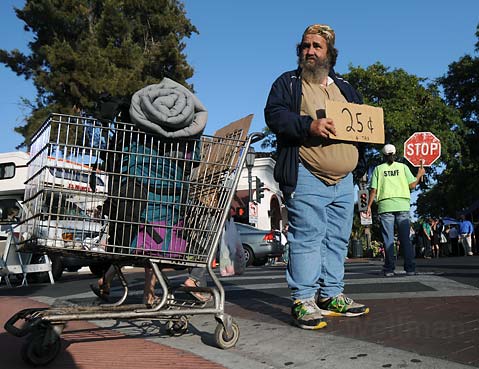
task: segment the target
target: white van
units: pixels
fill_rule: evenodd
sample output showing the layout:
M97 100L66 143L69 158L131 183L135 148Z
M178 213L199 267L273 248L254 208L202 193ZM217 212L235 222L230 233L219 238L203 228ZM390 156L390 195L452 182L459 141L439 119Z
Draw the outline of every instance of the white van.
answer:
M19 208L19 213L17 216L20 220L23 216L23 209L21 204L23 200L25 189L25 182L27 178L27 163L30 156L23 152L13 152L9 153L4 153L0 154L0 241L0 256L5 248L5 242L7 238L7 233L13 223L7 219L9 210L15 208Z
M35 231L35 235L39 240L56 243L60 248L69 243L83 243L85 239L90 239L99 234L102 225L91 218L96 207L101 205L106 198L107 184L106 175L100 173L96 175L96 191L95 196L72 196L62 195L61 189L73 189L88 192L90 176L83 176L75 167L80 164L63 161L60 166L56 158L55 165L42 172L42 186L50 186L61 190L49 193L43 200L47 209L46 214L53 212L63 215L59 221L52 220L48 215L38 221ZM17 218L25 219L31 215L28 206L28 201L24 202L26 195L26 182L28 178L28 162L31 156L24 152L0 153L0 229L0 256L3 251L1 242L5 243L7 232L13 221L6 219L10 209L17 207L20 211ZM56 253L49 256L52 263L52 272L55 280L59 280L65 269L72 272L79 270L82 266L89 266L92 272L99 275L105 266L100 262L94 260L78 257L66 256ZM42 254L34 256L41 262ZM44 275L39 278L44 280L49 277Z

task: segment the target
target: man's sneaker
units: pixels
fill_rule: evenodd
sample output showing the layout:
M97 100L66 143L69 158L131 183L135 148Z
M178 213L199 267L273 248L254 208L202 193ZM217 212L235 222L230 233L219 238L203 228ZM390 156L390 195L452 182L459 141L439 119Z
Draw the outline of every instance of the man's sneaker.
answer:
M325 316L340 316L353 317L363 315L369 313L369 308L365 305L354 302L351 298L348 297L343 294L337 295L339 296L328 298L318 298L318 302L317 304L320 309L321 313Z
M313 298L308 300L295 300L292 309L292 313L293 323L302 329L313 330L324 328L327 324Z
M406 275L409 276L414 276L418 275L418 272L414 271L410 272L406 272Z
M384 277L394 277L395 275L395 273L393 272L384 272Z

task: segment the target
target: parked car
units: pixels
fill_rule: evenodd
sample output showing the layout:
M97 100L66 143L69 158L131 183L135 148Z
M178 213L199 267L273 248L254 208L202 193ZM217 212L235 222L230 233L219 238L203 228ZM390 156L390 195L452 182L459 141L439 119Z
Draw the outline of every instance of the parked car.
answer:
M247 266L253 265L258 266L265 265L269 258L281 257L285 249L281 243L281 236L280 231L276 231L262 230L246 224L236 222L236 226L240 234L242 243L244 249L246 262Z

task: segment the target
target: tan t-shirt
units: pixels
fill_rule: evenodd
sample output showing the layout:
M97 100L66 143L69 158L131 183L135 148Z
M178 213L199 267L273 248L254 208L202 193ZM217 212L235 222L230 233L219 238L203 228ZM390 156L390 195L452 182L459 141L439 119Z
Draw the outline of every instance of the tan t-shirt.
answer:
M319 137L309 137L302 145L299 150L301 162L312 174L320 179L328 185L336 184L356 167L358 160L359 154L356 146L350 143L332 140ZM308 115L317 120L317 115L316 111L319 109L325 109L325 103L326 99L345 102L346 100L333 80L328 78L328 85L324 86L307 82L303 78L302 83L302 92L301 115Z

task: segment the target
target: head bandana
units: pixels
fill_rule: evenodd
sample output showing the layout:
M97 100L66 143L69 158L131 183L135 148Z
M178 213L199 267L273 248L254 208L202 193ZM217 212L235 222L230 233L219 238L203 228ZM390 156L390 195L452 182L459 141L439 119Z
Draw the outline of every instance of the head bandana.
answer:
M323 24L313 24L315 25L311 25L306 28L303 34L303 39L306 34L318 34L326 39L328 43L332 46L334 46L335 40L335 33L333 29L327 25Z

